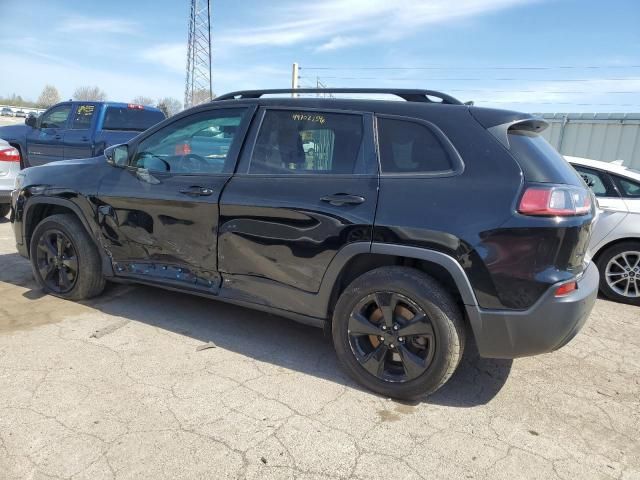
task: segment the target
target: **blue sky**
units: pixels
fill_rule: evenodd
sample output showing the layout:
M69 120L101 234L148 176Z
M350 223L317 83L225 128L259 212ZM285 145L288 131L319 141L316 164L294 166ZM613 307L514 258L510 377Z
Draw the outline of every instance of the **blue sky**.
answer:
M214 89L217 93L246 88L289 87L292 61L301 64L301 84L313 86L318 79L330 87L391 86L439 89L464 100L474 100L480 105L540 112L640 111L640 2L636 0L413 0L246 1L213 0ZM110 99L128 101L138 95L183 98L188 11L188 0L0 0L0 65L12 65L0 77L0 95L15 93L34 100L47 82L55 85L66 99L78 85L98 85L108 93Z

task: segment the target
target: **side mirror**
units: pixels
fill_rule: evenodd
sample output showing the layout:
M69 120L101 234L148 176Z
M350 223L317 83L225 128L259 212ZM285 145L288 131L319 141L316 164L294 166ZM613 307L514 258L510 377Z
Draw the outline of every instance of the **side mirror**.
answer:
M120 144L109 147L105 149L104 154L108 163L116 167L124 168L128 165L129 157L128 147L127 144Z
M31 115L25 118L25 124L33 128L37 128L37 119L35 116Z

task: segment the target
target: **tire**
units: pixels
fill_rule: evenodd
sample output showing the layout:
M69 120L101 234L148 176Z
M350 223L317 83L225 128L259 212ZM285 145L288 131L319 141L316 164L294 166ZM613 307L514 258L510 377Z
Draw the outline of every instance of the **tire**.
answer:
M461 361L465 342L465 329L461 312L453 298L439 282L422 272L408 267L382 267L366 273L356 279L346 288L337 301L332 323L332 336L337 355L346 371L356 382L373 391L389 397L408 400L432 394L448 381ZM380 308L380 304L394 306L385 310ZM422 336L416 332L432 332Z
M31 238L30 249L30 255L33 273L37 282L45 292L59 297L71 300L82 300L91 298L101 293L105 286L105 280L102 274L100 255L95 244L77 217L69 214L57 214L43 219L36 227Z
M614 301L636 305L640 305L640 242L636 241L626 241L607 248L598 256L597 264L600 275L600 281L599 286L601 294Z
M0 207L0 218L8 215L10 211L10 205L8 204L1 204Z

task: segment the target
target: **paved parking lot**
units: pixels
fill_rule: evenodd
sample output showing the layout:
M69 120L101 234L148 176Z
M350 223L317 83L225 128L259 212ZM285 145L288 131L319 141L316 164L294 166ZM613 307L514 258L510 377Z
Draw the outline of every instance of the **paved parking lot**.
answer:
M565 349L545 356L509 361L466 359L452 381L435 395L415 404L398 403L361 390L339 370L330 342L319 331L280 318L195 297L137 286L111 286L103 297L80 305L41 295L35 288L28 262L16 255L9 223L0 223L0 478L75 479L277 478L448 479L481 478L640 479L640 309L599 300L587 326ZM198 349L211 341L216 348Z

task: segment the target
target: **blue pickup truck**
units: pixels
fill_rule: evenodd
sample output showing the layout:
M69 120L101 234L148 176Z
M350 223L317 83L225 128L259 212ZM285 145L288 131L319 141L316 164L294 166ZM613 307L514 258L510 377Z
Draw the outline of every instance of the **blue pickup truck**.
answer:
M93 157L102 154L105 148L111 145L124 143L165 118L164 114L159 109L140 105L111 102L91 102L69 101L54 105L37 118L27 117L24 125L13 125L0 127L0 137L19 150L21 157L21 164L23 168L45 164L53 161Z

